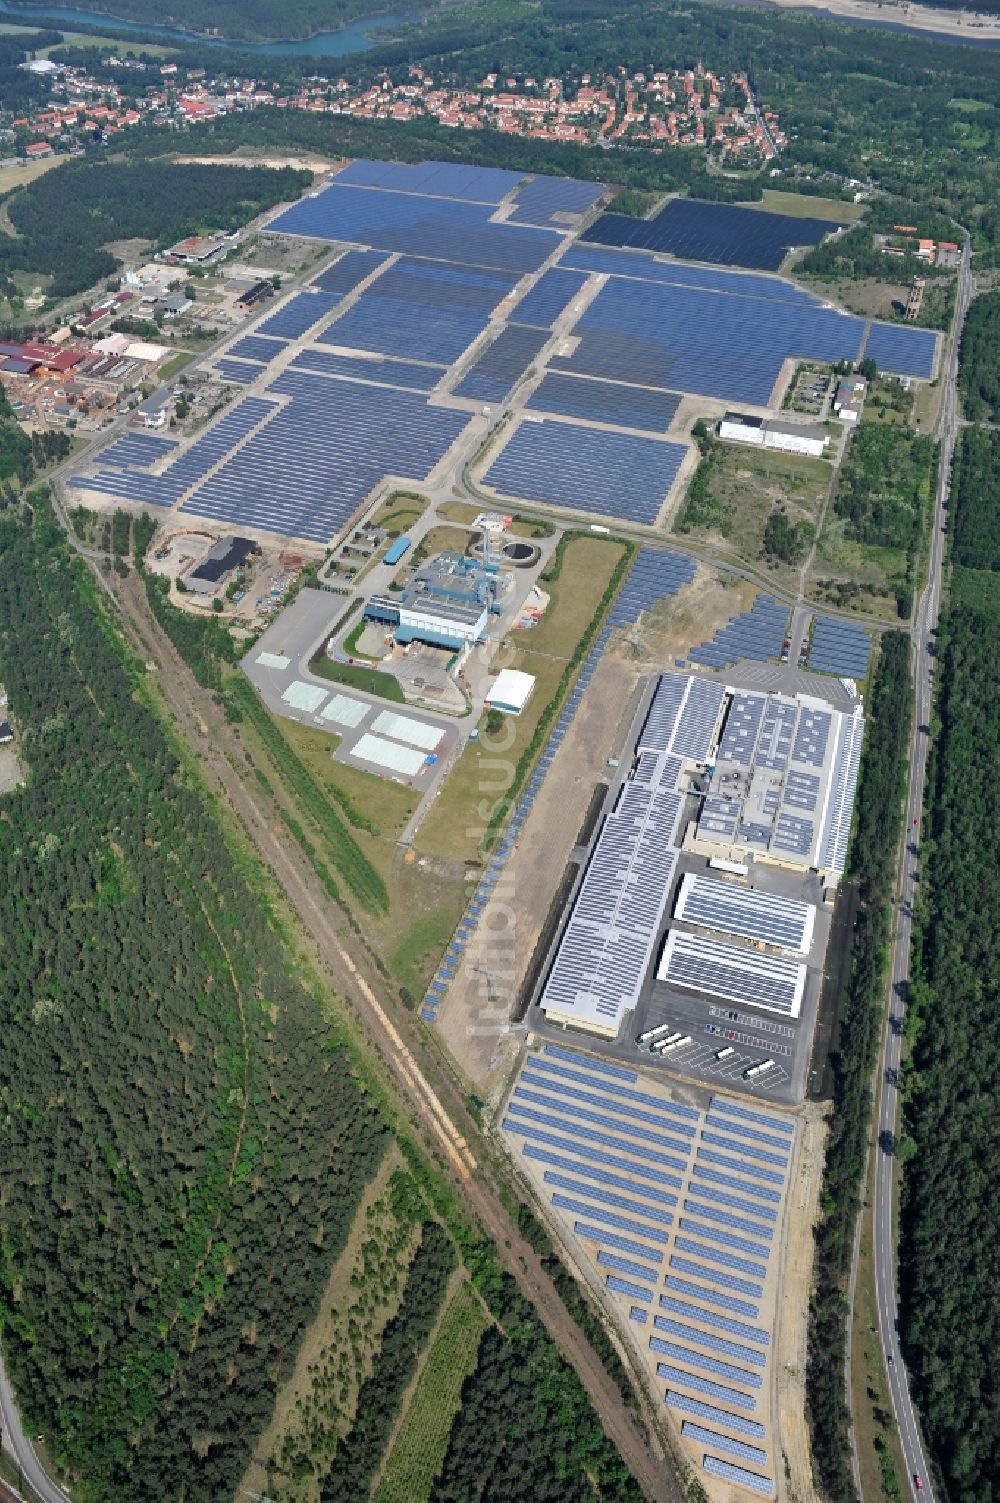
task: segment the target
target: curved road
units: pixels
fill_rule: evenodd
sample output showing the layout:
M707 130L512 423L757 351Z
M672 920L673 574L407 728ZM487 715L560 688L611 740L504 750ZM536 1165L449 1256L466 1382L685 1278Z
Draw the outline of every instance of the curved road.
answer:
M910 964L913 903L918 876L917 861L929 740L935 636L939 612L945 536L945 515L958 422L957 374L959 337L971 294L971 251L966 235L947 368L942 373L944 396L939 426L940 468L932 530L927 584L919 602L913 633L916 655L915 714L897 919L891 969L891 1004L883 1041L877 1121L878 1140L873 1198L875 1287L880 1337L893 1412L896 1419L912 1497L934 1503L934 1489L899 1348L896 1279L897 1243L894 1222L894 1161L892 1150L897 1130L898 1102L897 1082L901 1066L902 1026Z
M25 1435L6 1372L0 1362L0 1422L3 1450L14 1459L20 1469L25 1481L44 1503L70 1503L69 1497L48 1475L39 1461L29 1438Z

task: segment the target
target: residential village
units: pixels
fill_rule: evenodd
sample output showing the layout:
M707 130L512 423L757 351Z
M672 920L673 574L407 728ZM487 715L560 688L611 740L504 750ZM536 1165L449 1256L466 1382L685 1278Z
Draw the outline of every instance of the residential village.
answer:
M623 68L601 79L584 73L573 79L487 76L474 88L411 66L403 83L384 73L365 86L318 77L288 87L240 77L208 76L203 68L184 70L174 63L155 64L110 55L102 66L135 75L134 87L98 78L84 68L37 58L24 66L51 76L51 96L46 108L12 122L13 131L30 135L22 149L27 159L39 159L87 140L105 140L147 122L180 124L201 122L232 112L270 106L373 120L404 122L427 117L454 129L489 130L539 140L605 145L643 145L654 151L683 146L712 149L720 158L754 166L773 159L786 141L775 111L759 107L744 73L721 78L701 65L678 72L650 68L630 74Z

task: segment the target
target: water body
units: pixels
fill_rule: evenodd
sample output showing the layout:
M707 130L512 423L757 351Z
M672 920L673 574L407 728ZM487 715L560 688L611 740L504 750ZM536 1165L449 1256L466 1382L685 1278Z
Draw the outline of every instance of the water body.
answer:
M202 36L176 28L152 26L122 20L99 12L63 6L49 8L15 5L9 0L0 0L0 14L32 24L42 21L71 30L73 22L101 29L103 35L121 35L123 41L136 34L155 36L165 42L185 42L261 55L333 58L367 50L379 43L379 32L396 29L414 19L413 15L391 14L362 18L337 31L321 33L303 40L254 43ZM903 33L928 40L962 46L995 49L1000 48L1000 40L932 31L887 19L835 15L822 8L797 13L812 14L844 25ZM768 0L728 0L728 3L768 5Z
M125 41L136 35L171 42L195 43L201 46L226 48L252 54L273 56L338 57L367 50L380 40L377 33L396 29L411 20L412 16L389 14L362 18L337 31L320 33L305 40L257 43L202 36L181 29L130 22L98 12L63 6L38 7L16 5L7 0L0 0L0 15L32 25L42 22L70 31L74 23L100 28L102 36L119 36Z

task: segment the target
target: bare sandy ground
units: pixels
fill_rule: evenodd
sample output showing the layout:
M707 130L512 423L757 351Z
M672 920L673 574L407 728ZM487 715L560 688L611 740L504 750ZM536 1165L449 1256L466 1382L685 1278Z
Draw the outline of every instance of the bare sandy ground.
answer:
M891 22L919 30L966 36L971 32L980 40L1000 40L1000 17L965 10L961 11L942 10L917 4L897 3L893 0L774 0L781 7L799 9L818 9L839 17L870 20L884 24Z

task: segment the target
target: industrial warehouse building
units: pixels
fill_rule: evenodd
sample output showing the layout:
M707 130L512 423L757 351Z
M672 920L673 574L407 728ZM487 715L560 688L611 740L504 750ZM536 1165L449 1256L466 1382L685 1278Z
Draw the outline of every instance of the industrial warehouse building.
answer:
M776 419L768 420L753 415L730 411L724 414L718 426L719 437L726 440L805 456L822 457L830 441L830 436L821 424L795 424Z
M185 582L188 589L200 594L213 594L223 579L250 556L260 552L259 546L247 537L231 536L219 540L187 576Z
M503 669L487 694L485 702L487 707L517 716L521 714L533 691L535 683L535 676L513 669Z
M475 560L454 552L442 552L421 565L400 595L374 594L365 605L365 619L394 627L395 642L405 645L415 641L455 650L481 642L485 637L490 616L501 614L503 596L509 588L511 575L501 572L495 563Z
M667 918L669 898L680 873L674 919L702 933L670 929L657 972L660 982L797 1019L801 1008L816 913L810 903L680 869L692 856L709 857L729 872L749 875L746 860L818 874L833 885L843 871L854 801L864 721L860 706L850 715L814 698L735 690L720 682L673 672L662 674L635 745L634 761L597 836L538 1001L548 1020L614 1038L639 999Z

